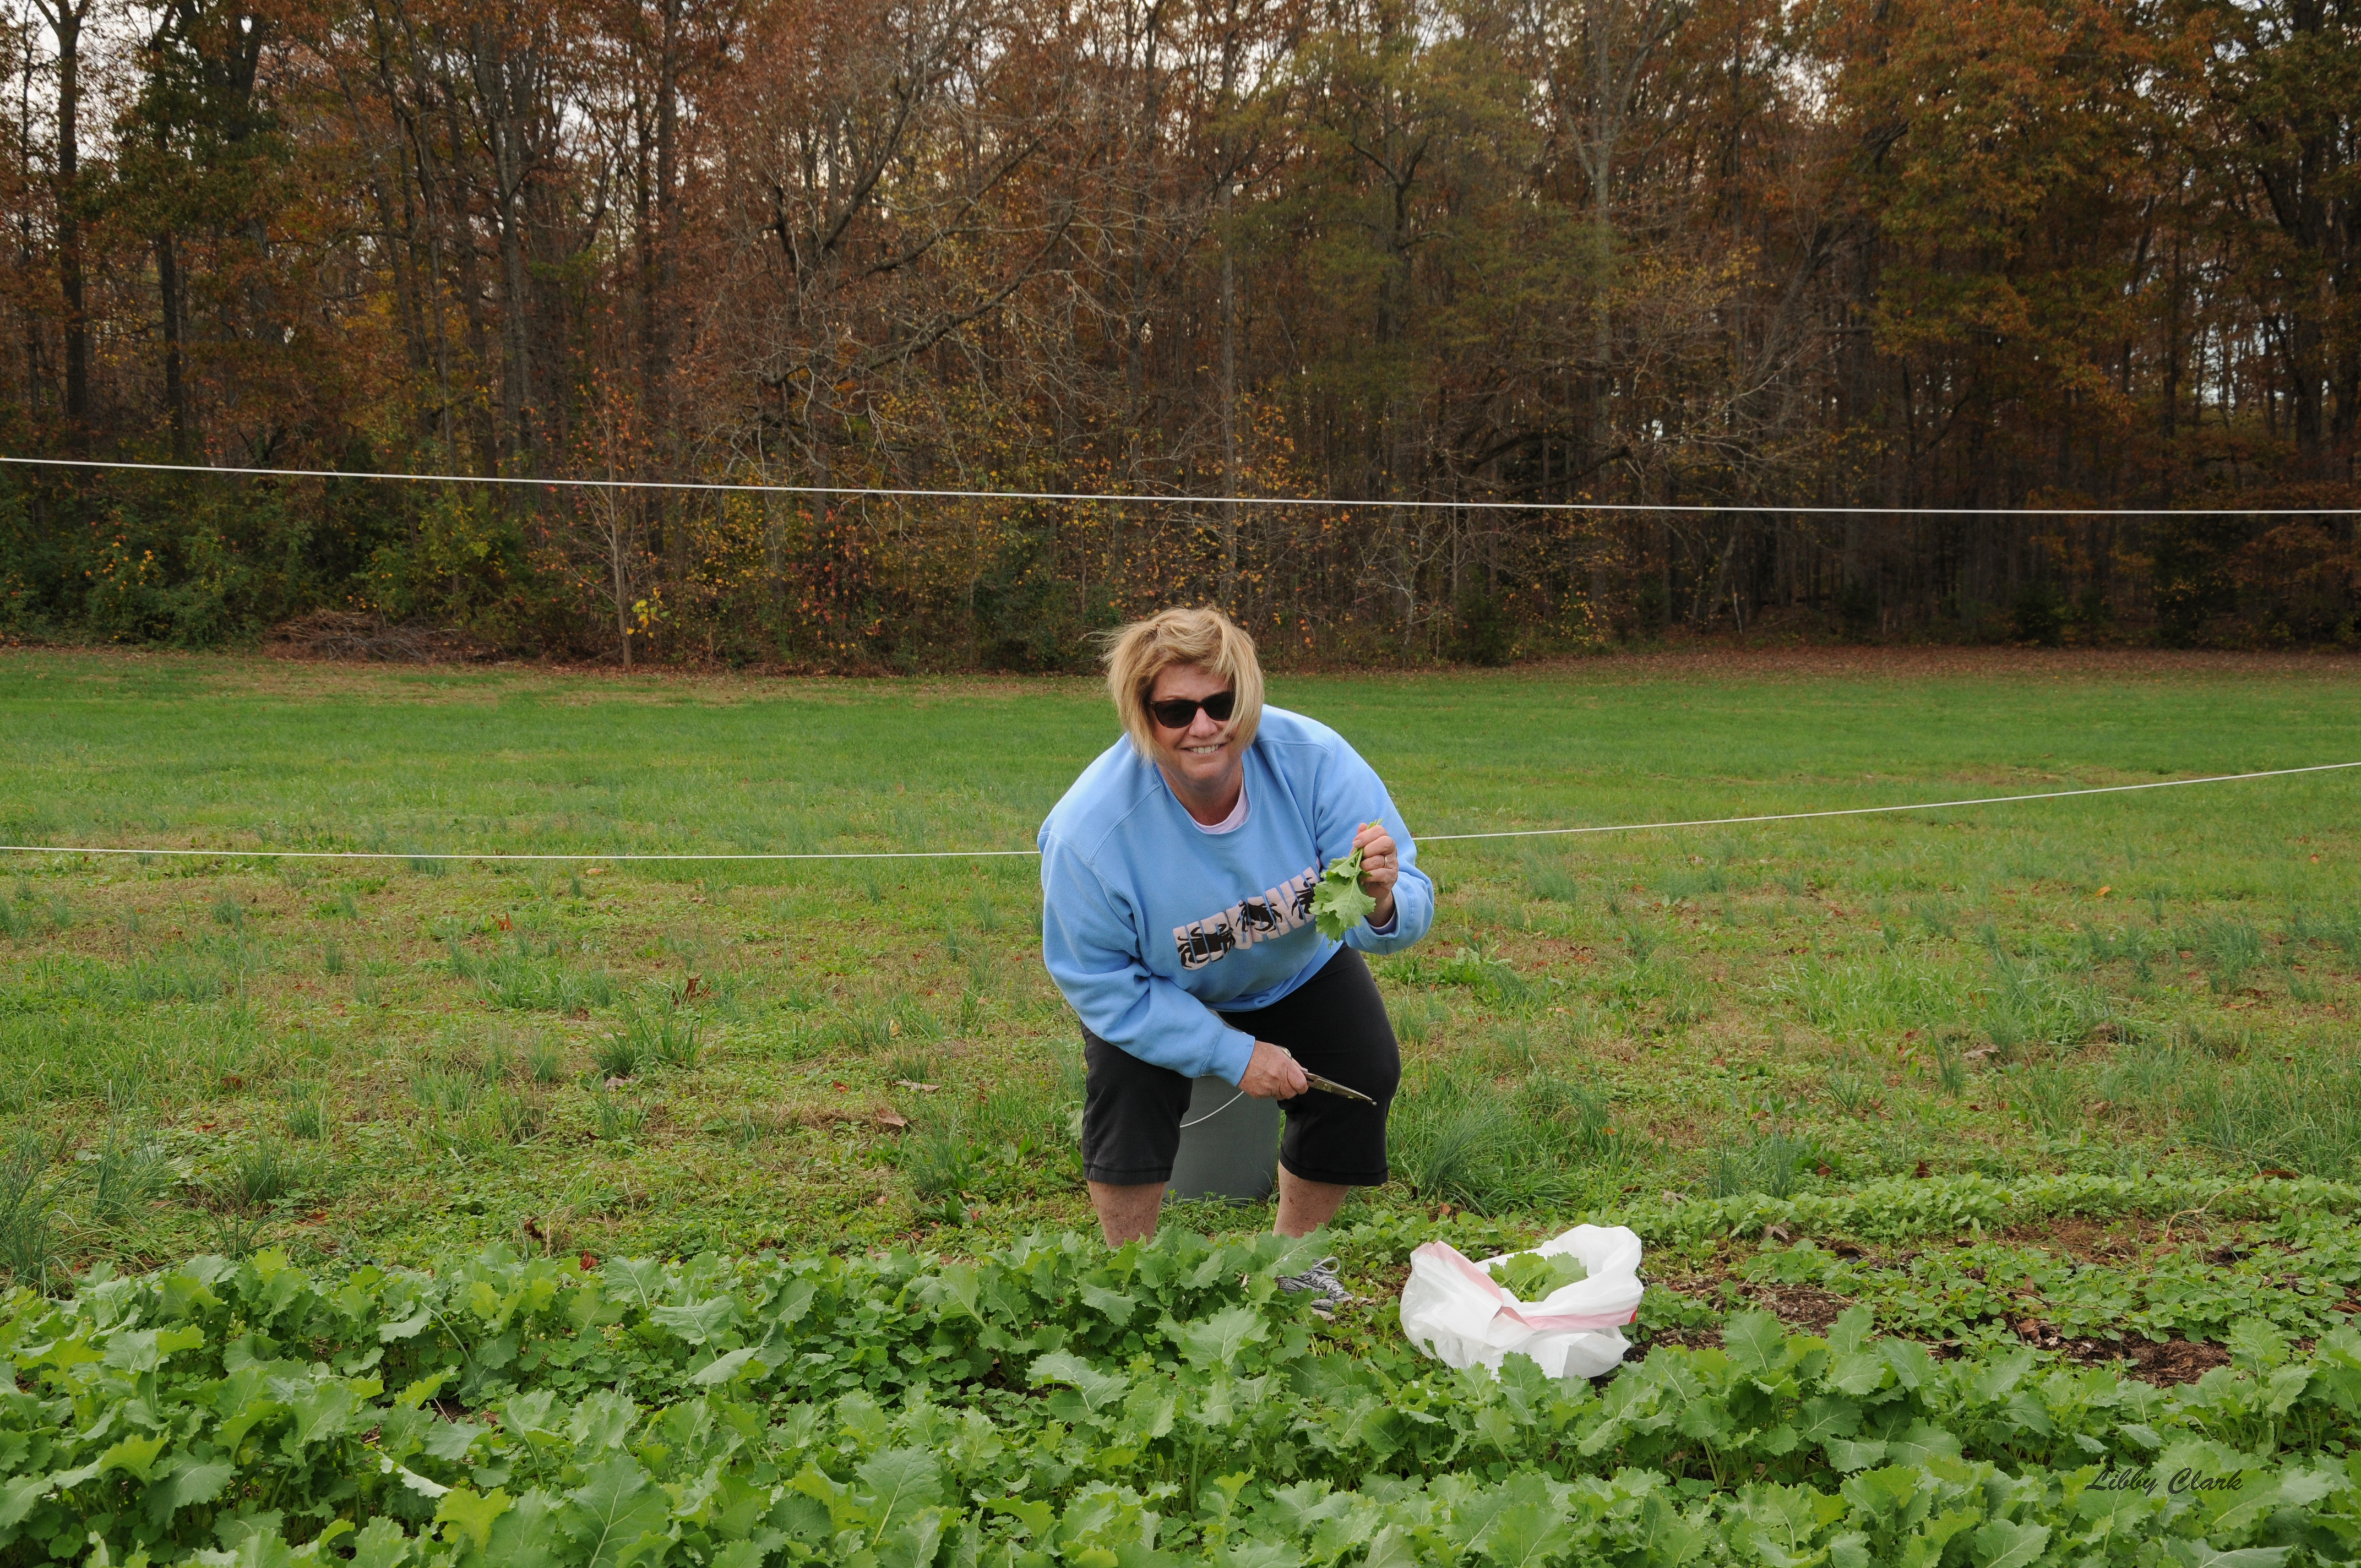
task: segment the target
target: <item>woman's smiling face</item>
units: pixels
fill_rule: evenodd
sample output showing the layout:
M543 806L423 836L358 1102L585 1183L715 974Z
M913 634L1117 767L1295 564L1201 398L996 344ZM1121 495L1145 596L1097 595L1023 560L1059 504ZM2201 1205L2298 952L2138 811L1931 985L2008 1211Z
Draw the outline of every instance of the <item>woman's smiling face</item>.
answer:
M1171 775L1205 789L1227 779L1239 764L1235 721L1215 720L1201 707L1185 729L1177 731L1153 720L1159 762ZM1191 665L1172 665L1159 673L1147 697L1150 704L1177 698L1200 701L1231 689L1229 683L1216 673Z

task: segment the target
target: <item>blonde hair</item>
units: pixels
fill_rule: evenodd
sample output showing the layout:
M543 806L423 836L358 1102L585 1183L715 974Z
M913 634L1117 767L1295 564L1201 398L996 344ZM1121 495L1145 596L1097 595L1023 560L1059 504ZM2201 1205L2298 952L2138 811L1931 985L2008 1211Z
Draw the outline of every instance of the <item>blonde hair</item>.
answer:
M1105 633L1104 658L1111 696L1136 750L1143 758L1155 758L1157 729L1148 708L1148 697L1159 674L1175 665L1197 666L1226 680L1236 700L1230 723L1239 747L1252 744L1264 705L1264 682L1255 647L1248 634L1220 609L1208 607L1200 609L1173 608Z

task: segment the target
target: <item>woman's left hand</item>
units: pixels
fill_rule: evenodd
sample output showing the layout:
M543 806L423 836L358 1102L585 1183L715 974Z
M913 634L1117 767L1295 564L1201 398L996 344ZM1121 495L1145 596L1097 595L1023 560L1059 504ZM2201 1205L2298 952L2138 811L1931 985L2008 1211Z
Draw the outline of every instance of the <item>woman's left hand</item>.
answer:
M1379 823L1369 823L1358 828L1353 845L1363 852L1359 885L1363 893L1376 900L1377 906L1367 917L1367 923L1376 927L1391 924L1395 910L1394 888L1399 877L1398 850L1388 830Z

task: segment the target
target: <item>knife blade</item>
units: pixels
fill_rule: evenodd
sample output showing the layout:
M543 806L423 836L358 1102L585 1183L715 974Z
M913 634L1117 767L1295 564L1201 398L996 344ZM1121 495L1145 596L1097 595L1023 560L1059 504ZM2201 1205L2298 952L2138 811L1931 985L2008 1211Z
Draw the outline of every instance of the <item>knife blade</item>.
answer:
M1373 1098L1362 1092L1307 1070L1304 1075L1311 1089L1373 1106L1376 1102Z

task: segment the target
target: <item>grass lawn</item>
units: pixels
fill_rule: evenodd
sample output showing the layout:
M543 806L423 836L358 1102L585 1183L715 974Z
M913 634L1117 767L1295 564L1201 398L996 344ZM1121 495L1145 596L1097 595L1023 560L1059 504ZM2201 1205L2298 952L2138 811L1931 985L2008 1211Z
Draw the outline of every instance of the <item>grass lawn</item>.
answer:
M135 1265L264 1241L296 1255L412 1260L499 1238L551 1252L826 1249L1084 1221L1070 1124L1080 1093L1074 1026L1039 969L1032 861L498 864L467 852L1021 849L1064 785L1114 732L1102 696L1086 682L762 682L352 669L228 659L27 652L0 660L0 723L16 740L0 801L7 841L390 850L437 856L361 864L11 856L0 899L0 1114L19 1155L54 1167L56 1257ZM2081 800L1772 826L1431 847L1443 909L1424 945L1379 967L1410 1060L1391 1186L1374 1200L1552 1222L1669 1193L1807 1192L1909 1172L2349 1172L2361 1146L2361 1086L2347 1054L2361 942L2360 774L2330 775ZM1334 724L1378 766L1417 832L1462 832L1846 806L2361 759L2361 672L2346 661L1979 658L1848 667L1825 662L1646 660L1491 674L1279 679L1273 699Z
M0 657L0 839L219 850L192 858L6 857L0 908L0 1272L74 1299L0 1298L0 1561L184 1562L984 1563L1621 1562L2293 1564L2346 1561L2361 1533L2361 1066L2352 1025L2361 968L2361 772L2100 797L1735 828L1429 845L1442 909L1426 943L1377 965L1407 1058L1389 1187L1355 1198L1325 1239L1374 1306L1323 1324L1275 1288L1268 1212L1190 1205L1155 1245L1109 1255L1082 1229L1076 1028L1038 967L1035 864L1025 858L661 864L631 852L1022 849L1065 784L1115 734L1103 696L1081 681L783 682L330 667L227 658L18 651ZM2361 760L2361 665L2317 659L1910 654L1664 657L1481 674L1279 678L1273 699L1335 725L1378 767L1415 831L1436 834L1846 807ZM1588 1220L1631 1223L1650 1248L1637 1362L1612 1383L1444 1373L1406 1347L1388 1311L1412 1245L1444 1236L1476 1255ZM381 862L263 861L261 848L382 850ZM538 850L607 857L566 864L471 859Z

